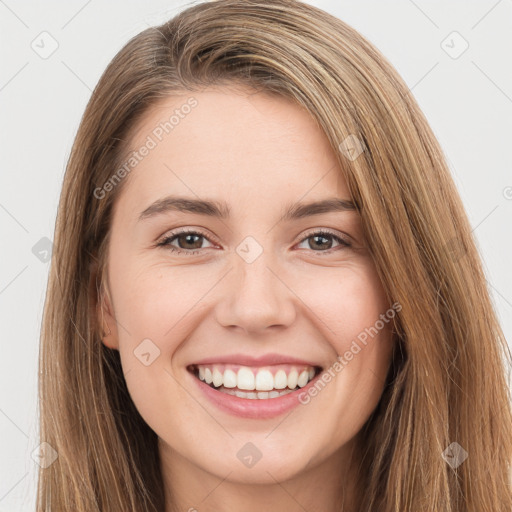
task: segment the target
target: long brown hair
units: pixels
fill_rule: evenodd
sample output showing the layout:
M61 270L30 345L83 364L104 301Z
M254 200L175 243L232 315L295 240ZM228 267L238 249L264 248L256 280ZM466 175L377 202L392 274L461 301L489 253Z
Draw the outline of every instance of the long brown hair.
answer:
M382 399L361 432L364 443L360 464L359 511L511 512L512 508L511 477L512 447L512 417L506 367L510 354L490 299L482 266L466 215L438 142L406 85L383 55L349 25L315 7L292 0L217 0L191 6L165 24L145 30L129 41L110 63L94 91L82 119L67 167L58 211L41 338L40 363L40 438L54 449L58 458L39 472L38 511L163 511L165 506L156 436L137 412L126 387L118 352L103 346L97 314L113 205L125 180L99 200L97 192L120 167L127 142L143 112L171 92L196 92L212 84L242 83L259 90L293 99L316 119L337 154L342 173L360 213L366 238L384 287L390 297L402 305L396 319L396 341L393 359ZM340 148L350 135L365 149L357 159L349 159ZM450 464L446 454L462 449L469 455L460 465Z

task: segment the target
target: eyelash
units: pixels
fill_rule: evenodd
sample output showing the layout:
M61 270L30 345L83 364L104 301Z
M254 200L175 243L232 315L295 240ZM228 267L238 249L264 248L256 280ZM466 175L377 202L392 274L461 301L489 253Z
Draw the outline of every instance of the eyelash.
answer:
M201 251L201 249L192 250L176 248L176 247L170 245L179 235L194 235L202 237L211 242L204 232L184 229L177 232L172 233L164 238L155 245L158 247L165 247L174 252L179 254L184 253L188 255L194 255ZM331 237L339 243L341 247L347 248L352 246L348 241L336 234L327 230L322 230L309 232L299 243L301 243L314 236L318 236ZM330 253L337 248L333 248L323 251L315 251L311 249L313 252L321 254L326 253L330 254Z

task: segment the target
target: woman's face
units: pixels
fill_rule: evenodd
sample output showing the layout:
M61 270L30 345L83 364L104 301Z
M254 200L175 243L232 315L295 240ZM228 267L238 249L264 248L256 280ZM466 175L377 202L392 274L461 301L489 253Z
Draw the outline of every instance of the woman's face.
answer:
M163 459L183 462L186 466L237 482L272 482L292 477L328 461L343 461L352 441L379 401L390 362L392 343L389 305L366 246L358 213L337 200L350 201L350 195L327 139L309 115L291 101L243 89L216 88L166 99L144 115L129 146L138 152L114 209L108 259L108 286L111 297L104 302L111 333L103 343L119 350L129 392L142 417L158 435ZM321 207L311 204L330 200Z

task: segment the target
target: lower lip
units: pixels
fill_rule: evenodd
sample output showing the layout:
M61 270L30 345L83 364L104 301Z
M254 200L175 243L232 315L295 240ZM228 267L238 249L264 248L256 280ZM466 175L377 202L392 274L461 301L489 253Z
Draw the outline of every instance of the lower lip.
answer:
M235 416L253 419L267 419L276 417L285 413L297 406L302 404L299 400L299 395L304 392L308 392L308 388L312 387L318 376L316 376L305 386L285 395L279 397L268 399L246 399L218 391L196 377L192 373L191 376L201 390L217 407L226 412Z

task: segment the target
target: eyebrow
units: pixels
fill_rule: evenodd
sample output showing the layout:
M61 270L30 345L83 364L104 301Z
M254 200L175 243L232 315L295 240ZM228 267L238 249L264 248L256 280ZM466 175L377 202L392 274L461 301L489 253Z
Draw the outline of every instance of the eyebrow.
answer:
M231 211L227 203L223 202L204 199L191 199L175 196L169 196L156 201L144 210L139 217L139 221L164 213L171 211L186 212L224 219L229 217ZM357 211L355 203L348 199L332 198L306 203L292 203L287 206L281 220L286 221L295 220L324 213L334 212Z

